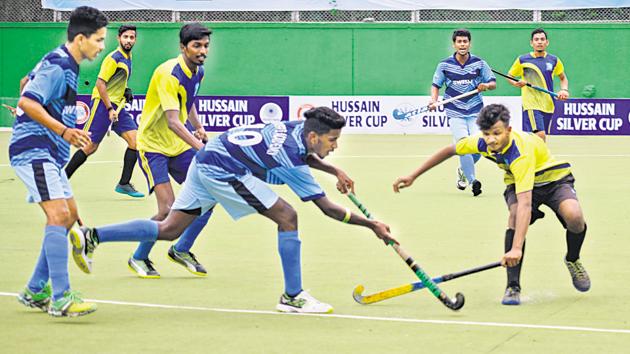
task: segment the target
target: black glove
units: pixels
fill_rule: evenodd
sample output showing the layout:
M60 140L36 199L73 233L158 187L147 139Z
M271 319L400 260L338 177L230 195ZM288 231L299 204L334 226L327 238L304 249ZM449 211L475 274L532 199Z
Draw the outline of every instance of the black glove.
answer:
M125 100L127 103L131 103L132 102L134 97L131 89L130 88L126 88L124 92L124 96Z

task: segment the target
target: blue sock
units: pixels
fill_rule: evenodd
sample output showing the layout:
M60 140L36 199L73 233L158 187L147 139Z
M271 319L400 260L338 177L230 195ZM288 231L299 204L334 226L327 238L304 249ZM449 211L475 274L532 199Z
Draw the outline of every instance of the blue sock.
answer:
M144 242L145 241L149 241L153 242L157 240L158 232L157 222L150 220L135 220L124 223L104 226L95 228L95 230L98 236L99 243L111 242L134 241Z
M27 285L30 290L36 293L42 290L48 281L49 279L49 271L44 245L42 245L41 251L34 270L32 275Z
M147 260L152 249L155 243L155 241L148 241L144 242L141 242L136 250L133 255L133 258L137 260Z
M476 178L475 175L474 160L472 155L468 154L469 155L461 155L460 158L460 162L461 168L468 182L468 183L472 183Z
M197 217L186 229L182 234L174 247L177 252L189 252L193 244L200 233L207 223L209 219L212 214L212 209Z
M53 226L47 225L45 229L44 247L53 291L53 300L58 300L63 297L64 292L70 289L68 270L68 240L66 236L67 231L65 227L61 226Z
M302 291L300 254L301 242L298 237L298 231L280 231L278 234L278 249L280 254L283 270L285 285L285 293L290 296L294 296L298 294Z

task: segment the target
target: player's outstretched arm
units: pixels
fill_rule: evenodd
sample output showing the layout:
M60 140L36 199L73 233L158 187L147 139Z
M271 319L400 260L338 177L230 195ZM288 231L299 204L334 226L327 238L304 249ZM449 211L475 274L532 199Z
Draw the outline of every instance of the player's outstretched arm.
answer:
M306 161L309 167L325 172L334 176L338 178L337 184L337 188L340 192L345 194L349 191L354 192L354 182L344 171L337 167L325 161L315 154L308 154Z
M393 185L394 192L399 193L401 188L405 188L411 186L418 177L434 167L438 165L449 158L455 155L455 145L448 145L435 153L426 160L420 167L413 171L410 175L398 177L394 182Z
M371 229L376 235L380 239L387 245L391 243L398 244L398 241L391 236L390 230L389 226L379 221L371 219L368 219L360 215L353 213L348 209L334 203L324 196L313 201L324 214L331 218L345 223L363 226Z
M179 119L179 111L175 110L167 110L166 112L168 128L193 148L199 150L203 148L202 142L193 136L187 128L183 125Z

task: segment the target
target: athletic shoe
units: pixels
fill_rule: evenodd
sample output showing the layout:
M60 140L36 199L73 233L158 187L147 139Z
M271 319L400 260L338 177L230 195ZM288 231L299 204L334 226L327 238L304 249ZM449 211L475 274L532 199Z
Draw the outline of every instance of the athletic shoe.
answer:
M155 279L159 279L160 275L153 266L153 262L149 259L143 260L138 260L131 257L128 261L129 270L130 269L140 277L142 278Z
M18 301L28 307L34 308L38 308L45 312L47 311L51 298L51 288L49 284L46 284L43 289L36 293L32 291L27 287L18 296Z
M480 181L476 180L475 179L472 183L472 190L473 196L477 196L482 193L482 188L481 190L482 185Z
M529 225L531 225L539 219L541 219L545 217L545 213L541 211L538 209L532 209L530 222Z
M82 301L79 293L75 291L66 291L61 299L58 300L51 303L48 309L49 316L58 317L74 317L86 315L97 310L96 304Z
M294 297L290 297L284 293L280 298L278 305L277 303L276 309L281 312L300 313L333 313L333 307L328 304L320 302L304 290Z
M516 286L510 286L512 287L507 287L504 296L502 300L502 304L505 305L520 305L520 287Z
M79 228L74 227L70 230L69 235L73 248L72 255L77 266L85 273L90 274L92 271L93 253L98 243L96 241L92 229L83 226Z
M587 272L584 267L581 263L579 259L573 262L568 261L564 258L564 262L568 269L572 278L573 285L578 291L585 292L589 290L591 285L590 279Z
M168 258L172 261L183 266L190 272L195 275L202 276L207 276L207 272L203 265L199 263L193 253L189 252L179 252L175 250L175 246L174 245L169 248L168 253Z
M456 187L460 190L465 190L467 186L467 180L462 170L458 166L457 171L457 176Z
M146 195L136 190L134 186L130 183L126 184L119 184L115 187L115 191L118 193L129 195L129 196L137 198L142 198Z

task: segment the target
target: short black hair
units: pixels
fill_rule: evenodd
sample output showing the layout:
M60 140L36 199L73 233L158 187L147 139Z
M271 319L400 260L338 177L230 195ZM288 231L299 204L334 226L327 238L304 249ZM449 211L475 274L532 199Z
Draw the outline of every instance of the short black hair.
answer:
M70 16L67 32L68 41L73 41L77 35L82 34L87 37L89 37L100 29L107 26L108 20L106 16L99 10L95 8L87 6L81 6L73 10Z
M312 131L319 135L325 134L334 129L340 129L345 126L346 122L343 116L330 108L322 106L310 109L303 114L306 119L304 126L304 134L308 134Z
M183 26L180 31L179 35L180 39L180 43L185 46L191 41L195 40L199 40L203 38L212 34L212 30L209 29L200 23L190 23Z
M124 24L120 26L118 30L118 36L120 36L125 32L131 30L137 33L137 30L135 25L129 24Z
M546 32L543 28L535 28L531 33L531 39L533 39L535 34L542 33L544 34L546 39L548 39L548 36Z
M461 29L455 29L452 35L452 41L454 42L456 41L456 37L467 37L470 42L471 40L471 34L469 30L461 28Z
M487 130L494 126L498 121L502 121L507 127L509 125L510 117L510 113L507 107L501 104L491 104L484 107L479 113L476 122L480 129L481 130Z

